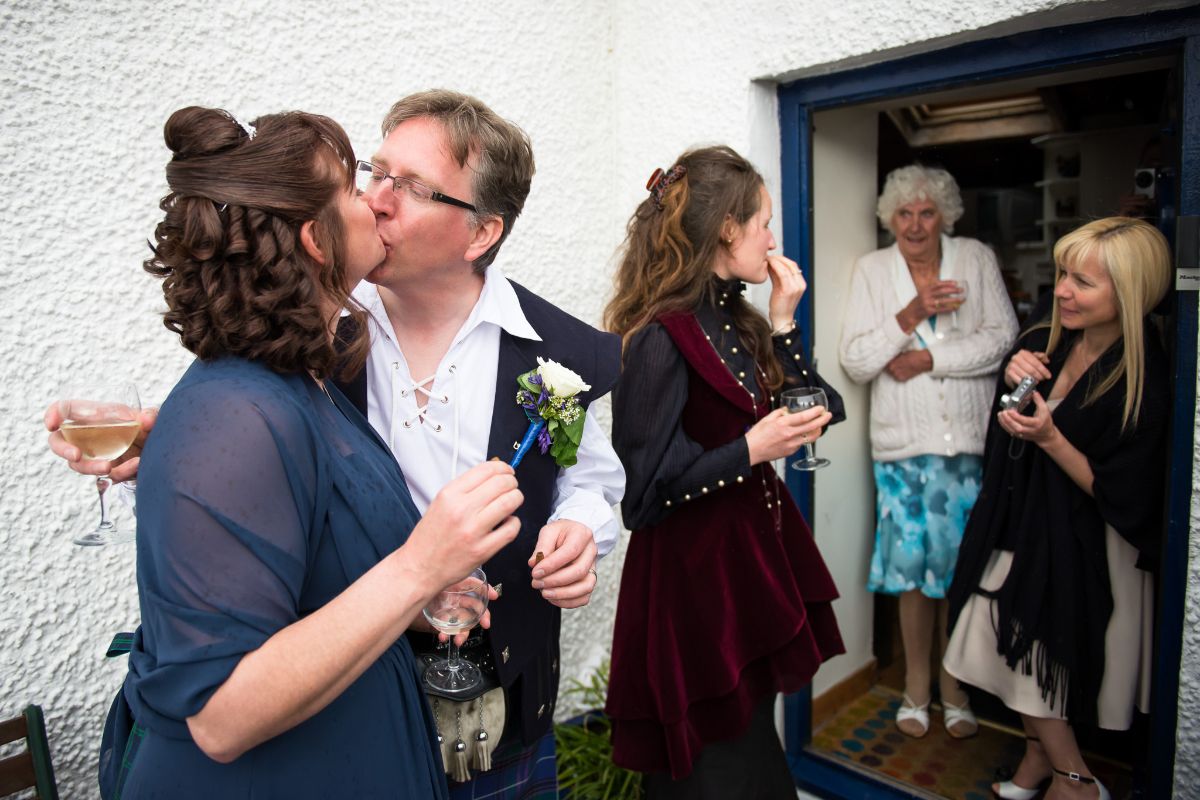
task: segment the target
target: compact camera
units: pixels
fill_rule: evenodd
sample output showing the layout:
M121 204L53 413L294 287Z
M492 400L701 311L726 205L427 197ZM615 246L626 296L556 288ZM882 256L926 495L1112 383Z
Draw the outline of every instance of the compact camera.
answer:
M1031 400L1036 382L1032 376L1025 376L1017 386L1011 392L1001 395L1000 402L1000 410L1014 409L1022 412Z
M1142 195L1147 197L1154 198L1156 191L1156 168L1141 167L1134 170L1134 184L1133 193L1136 195Z

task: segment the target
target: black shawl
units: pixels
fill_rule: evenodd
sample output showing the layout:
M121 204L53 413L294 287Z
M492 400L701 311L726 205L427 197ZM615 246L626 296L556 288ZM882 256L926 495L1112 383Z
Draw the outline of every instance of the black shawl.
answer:
M1156 331L1146 323L1143 397L1140 418L1121 432L1125 396L1124 377L1090 405L1082 405L1088 392L1123 356L1123 340L1119 340L1095 361L1053 412L1055 424L1068 441L1087 457L1095 478L1091 498L1036 445L1011 438L996 421L1000 395L1009 389L1000 375L984 452L984 475L981 491L967 524L949 594L951 629L971 593L986 594L996 600L993 615L999 651L1010 667L1036 676L1044 699L1056 706L1065 692L1067 718L1078 723L1094 723L1104 661L1104 638L1112 608L1105 539L1106 522L1139 550L1138 568L1151 569L1157 556L1163 518L1166 431L1169 408L1167 361ZM994 549L1013 549L1014 555L1008 578L995 593L982 593L978 585ZM1067 330L1048 367L1053 377L1037 387L1047 396L1079 334ZM1019 348L1044 352L1050 329L1040 327L1021 336L1006 360Z

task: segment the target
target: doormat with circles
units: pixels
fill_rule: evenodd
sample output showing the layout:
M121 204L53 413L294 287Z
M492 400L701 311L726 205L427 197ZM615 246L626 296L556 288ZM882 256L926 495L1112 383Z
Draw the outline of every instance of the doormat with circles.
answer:
M901 699L895 692L876 686L841 709L813 735L812 746L818 751L908 784L930 794L958 800L992 800L991 786L998 768L1016 769L1024 750L1024 739L1005 730L982 725L977 736L964 740L955 740L945 732L939 707L931 706L931 725L928 734L920 740L905 736L896 729L894 721ZM1131 781L1129 771L1121 766L1092 759L1088 762L1116 799L1128 796Z

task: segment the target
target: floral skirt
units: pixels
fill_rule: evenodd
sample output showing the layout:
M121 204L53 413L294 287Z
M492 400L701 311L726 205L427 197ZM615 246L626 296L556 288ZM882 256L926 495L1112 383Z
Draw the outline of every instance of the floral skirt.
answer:
M951 582L966 522L980 490L983 459L978 455L961 454L956 456L921 455L893 462L873 462L877 492L877 520L875 544L870 566L868 590L894 595L917 589L932 599L943 599Z

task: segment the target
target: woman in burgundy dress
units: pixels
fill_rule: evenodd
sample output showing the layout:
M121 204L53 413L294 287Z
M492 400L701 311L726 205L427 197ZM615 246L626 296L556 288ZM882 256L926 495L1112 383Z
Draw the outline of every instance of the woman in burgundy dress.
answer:
M794 692L808 683L821 663L845 649L830 605L838 594L805 521L771 464L819 437L826 425L844 419L841 398L808 366L793 316L806 285L797 265L773 251L770 198L754 166L726 146L685 152L668 172L656 171L630 224L614 296L605 313L606 327L624 337L624 375L614 394L614 445L628 472L622 517L633 532L625 562L616 621L607 712L613 723L614 761L644 773L649 798L795 798L795 788L774 728L773 707L777 692ZM824 388L830 405L790 414L777 402L781 390L802 385ZM745 282L760 284L770 279L769 322L742 297Z

